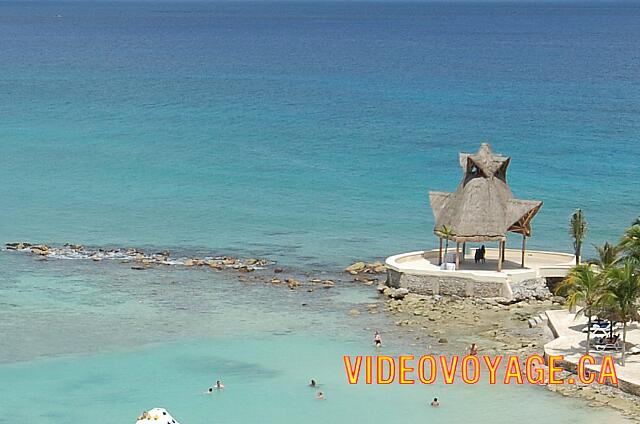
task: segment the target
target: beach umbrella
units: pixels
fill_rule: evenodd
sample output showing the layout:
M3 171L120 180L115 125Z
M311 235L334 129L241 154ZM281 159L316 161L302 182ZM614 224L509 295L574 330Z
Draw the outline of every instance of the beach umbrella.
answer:
M152 410L146 411L140 416L136 422L136 424L146 424L150 423L161 424L180 424L169 413L166 409L162 408L153 408Z

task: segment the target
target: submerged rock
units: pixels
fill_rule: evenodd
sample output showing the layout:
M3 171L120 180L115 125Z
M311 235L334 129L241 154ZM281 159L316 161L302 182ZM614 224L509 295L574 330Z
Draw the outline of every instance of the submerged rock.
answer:
M238 271L241 272L253 272L254 270L254 268L249 266L243 265L239 267L238 266Z
M295 279L291 278L286 278L285 281L290 289L292 289L292 290L300 286L300 282Z
M334 286L335 285L334 281L330 280L323 280L322 283L324 288L329 288Z

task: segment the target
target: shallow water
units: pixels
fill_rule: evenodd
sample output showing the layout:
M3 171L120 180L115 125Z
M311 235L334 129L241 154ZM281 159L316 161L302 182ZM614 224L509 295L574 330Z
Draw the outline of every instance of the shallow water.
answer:
M3 382L0 392L4 404L9 406L0 422L36 422L40 423L85 422L107 413L113 422L132 422L144 406L163 405L182 422L200 423L211 422L235 423L262 422L292 423L299 422L352 422L358 420L374 423L397 422L433 422L440 423L469 421L508 423L517 420L564 423L610 421L611 412L587 408L582 404L547 393L542 389L479 385L475 386L399 386L349 386L342 371L341 354L372 353L372 349L363 349L361 340L287 335L261 337L255 334L252 338L215 338L197 342L168 344L125 352L37 361L0 366L0 377ZM309 377L317 378L326 397L325 402L314 399L316 391L306 386ZM210 395L203 393L218 379L224 380L225 390ZM436 395L442 401L440 409L430 408L429 401Z
M411 334L400 334L384 315L367 315L365 305L379 301L373 288L342 281L330 289L319 289L311 293L258 282L239 282L236 275L197 269L168 270L164 267L142 271L131 270L129 265L62 260L37 261L30 255L2 252L0 258L3 268L8 270L0 294L2 306L0 361L0 422L68 423L83 422L106 414L116 422L130 422L146 407L163 406L182 422L300 422L348 422L363 419L373 423L423 421L446 422L466 420L506 423L527 415L559 422L595 422L610 417L611 411L585 409L584 403L563 399L538 388L497 385L488 388L485 377L478 386L445 386L440 378L434 386L348 386L342 360L342 355L409 354L444 353L429 337L416 341ZM317 378L328 399L324 403L314 399L315 391L305 386L310 378ZM385 347L378 351L370 345L374 329L382 331ZM203 394L219 378L228 386L223 393ZM442 408L435 410L427 405L434 395L442 400ZM354 307L364 312L354 317L347 314Z

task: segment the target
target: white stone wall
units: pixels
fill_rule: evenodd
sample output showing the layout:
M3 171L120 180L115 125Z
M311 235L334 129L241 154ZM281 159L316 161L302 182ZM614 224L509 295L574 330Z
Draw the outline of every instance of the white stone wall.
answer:
M387 273L387 285L396 288L406 288L411 292L423 295L455 295L465 297L487 298L500 297L517 301L531 298L540 299L551 297L544 278L537 278L514 283L477 281L469 278L462 278L454 274L450 276L434 275L420 275L408 274L389 269Z

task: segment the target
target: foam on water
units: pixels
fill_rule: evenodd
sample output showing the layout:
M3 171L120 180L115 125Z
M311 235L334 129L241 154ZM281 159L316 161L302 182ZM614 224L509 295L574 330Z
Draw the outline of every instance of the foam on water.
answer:
M251 258L244 260L228 256L216 256L204 255L203 257L171 256L170 252L165 250L159 253L150 254L136 248L112 248L108 249L100 248L89 248L81 245L67 244L60 246L52 246L19 242L6 243L5 251L9 252L32 253L39 256L43 259L59 259L92 260L98 262L104 260L118 261L122 263L136 262L146 265L164 265L207 266L222 268L232 268L236 269L249 267L253 270L264 270L266 265L271 265L275 262L264 259Z

